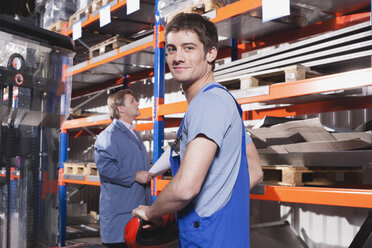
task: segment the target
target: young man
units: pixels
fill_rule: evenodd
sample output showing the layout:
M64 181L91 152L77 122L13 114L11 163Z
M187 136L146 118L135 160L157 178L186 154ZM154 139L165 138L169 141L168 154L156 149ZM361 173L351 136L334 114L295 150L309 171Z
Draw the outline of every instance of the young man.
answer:
M123 232L126 224L132 217L132 210L140 204L148 205L151 204L151 191L149 182L152 178L152 174L146 171L150 169L146 149L139 135L134 129L133 121L139 114L138 103L132 94L132 90L121 90L108 97L108 105L110 112L110 117L113 121L106 129L99 134L95 143L95 161L99 172L101 188L100 203L100 231L103 244L111 248L122 247L127 247L124 242Z
M179 14L166 26L166 35L167 63L174 78L177 82L181 83L189 106L179 130L177 138L180 142L180 150L181 164L177 165L177 159L171 158L173 178L160 194L152 206L141 206L133 211L133 215L139 215L144 219L158 224L160 216L171 213L176 212L179 229L180 247L249 247L249 191L250 187L246 151L245 129L240 114L240 108L230 94L214 80L213 73L214 63L217 56L217 47L218 39L216 27L213 23L196 14Z

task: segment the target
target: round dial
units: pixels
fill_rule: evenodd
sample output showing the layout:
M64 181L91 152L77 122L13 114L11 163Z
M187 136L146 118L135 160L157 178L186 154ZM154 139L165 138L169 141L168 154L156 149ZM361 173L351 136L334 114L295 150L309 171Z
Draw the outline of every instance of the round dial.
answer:
M23 61L22 60L20 57L14 57L12 60L12 65L13 69L18 70L20 70L22 66Z

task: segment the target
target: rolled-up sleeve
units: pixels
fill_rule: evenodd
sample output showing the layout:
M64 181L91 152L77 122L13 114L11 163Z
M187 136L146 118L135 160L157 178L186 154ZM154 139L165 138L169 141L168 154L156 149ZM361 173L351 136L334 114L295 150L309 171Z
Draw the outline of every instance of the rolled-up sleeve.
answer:
M199 135L202 134L215 142L220 149L223 139L230 127L229 126L230 124L226 121L232 118L232 114L230 110L229 112L226 105L222 100L221 97L215 94L206 94L206 95L197 99L192 105L191 108L194 108L188 113L192 113L186 118L187 124L187 144L194 139Z

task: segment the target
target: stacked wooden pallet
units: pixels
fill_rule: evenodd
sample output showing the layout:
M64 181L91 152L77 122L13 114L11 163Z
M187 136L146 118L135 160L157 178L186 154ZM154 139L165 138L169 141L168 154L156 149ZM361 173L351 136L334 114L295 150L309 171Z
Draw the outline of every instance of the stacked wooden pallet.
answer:
M64 28L64 26L68 23L67 21L59 20L57 21L46 28L46 29L54 32L61 33L61 32Z
M92 7L92 12L94 12L98 10L102 7L113 1L114 0L97 0L93 1L91 5Z
M91 15L92 13L92 5L89 5L77 11L72 15L70 16L69 21L69 26L71 26L76 22L80 20L85 17L88 17L90 13Z
M281 166L263 166L264 176L264 181L267 183L271 183L279 185L288 186L300 186L307 185L318 186L333 185L341 183L344 184L362 184L362 174L363 170L360 168L350 168L318 167L306 167L300 166L298 167L289 165L287 166L283 165Z
M108 39L93 46L89 48L89 57L92 58L103 54L110 51L118 48L126 44L127 44L127 39L125 39L119 36L115 36L113 37Z
M69 20L69 24L70 26L74 24L76 22L80 20L85 17L89 17L88 16L96 11L97 11L102 7L111 2L115 0L94 0L92 3L81 9L77 11L71 16Z
M340 63L363 57L367 57L372 55L372 40L370 40L372 33L369 22L366 22L338 30L329 32L291 43L283 44L273 47L256 51L249 53L241 59L227 64L216 67L214 74L217 81L223 84L228 84L229 81L238 80L242 80L241 87L244 88L251 86L259 86L261 83L248 82L253 78L274 73L278 70L283 71L285 76L282 80L272 81L269 83L275 83L286 82L292 78L296 79L296 75L285 72L288 66L300 65L304 68L297 79L303 79L304 75L303 72L314 73L309 69L324 69L328 74L330 69L337 71L337 63Z
M69 175L89 176L96 176L98 175L98 171L95 164L93 163L77 163L65 162L64 165L64 174Z
M159 5L161 9L159 9L161 17L168 22L175 16L180 13L193 13L204 14L217 9L223 7L223 0L174 0L172 1L160 1Z
M342 183L345 184L362 184L362 169L372 163L372 132L348 132L332 133L326 130L320 122L318 118L303 120L296 120L274 125L269 127L263 127L249 130L253 141L257 146L264 172L264 181L277 184L294 186L307 185L329 185Z

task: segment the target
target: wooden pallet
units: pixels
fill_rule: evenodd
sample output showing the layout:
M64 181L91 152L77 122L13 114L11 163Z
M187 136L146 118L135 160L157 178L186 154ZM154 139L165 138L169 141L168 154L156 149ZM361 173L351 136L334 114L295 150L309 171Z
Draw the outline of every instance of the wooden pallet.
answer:
M65 163L64 164L64 174L75 175L80 175L87 176L89 175L96 176L98 175L98 171L96 167L95 163L75 163L67 162Z
M65 162L64 165L64 174L75 175L85 175L84 172L85 164L83 163L69 163Z
M217 9L223 7L223 1L219 0L201 0L199 1L191 1L192 4L189 6L183 9L183 11L176 11L173 13L169 14L167 18L167 22L168 22L174 18L177 14L182 13L193 13L204 14Z
M124 38L123 38L116 36L111 38L110 38L100 43L89 48L89 57L92 58L103 54L110 51L118 48L122 46L123 45L127 44L127 43Z
M263 166L262 168L264 172L264 177L263 181L267 183L286 186L293 186L314 185L320 186L340 184L362 184L362 168L348 168L320 167L312 168L304 167L282 166Z
M46 29L54 32L59 33L63 30L64 26L67 22L68 21L59 20L57 21L51 25L46 28Z
M208 12L222 7L223 6L223 2L218 0L202 0L197 3L192 5L185 9L184 13L196 13L203 14Z
M87 16L92 13L92 4L91 4L87 6L86 7L81 9L77 11L72 15L70 16L69 21L69 26L71 26L76 22L80 20L85 17L89 17Z
M84 175L89 175L96 176L98 175L98 171L95 163L88 163L85 168L84 171Z
M96 0L91 4L92 6L92 13L109 3L113 1L114 0Z
M240 78L240 89L245 89L249 88L254 87L269 85L277 83L289 82L293 82L304 79L320 76L320 73L319 73L299 64L297 65L287 66L285 67L256 72L245 75Z

